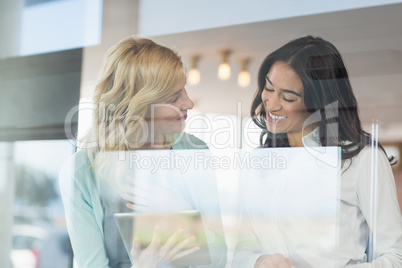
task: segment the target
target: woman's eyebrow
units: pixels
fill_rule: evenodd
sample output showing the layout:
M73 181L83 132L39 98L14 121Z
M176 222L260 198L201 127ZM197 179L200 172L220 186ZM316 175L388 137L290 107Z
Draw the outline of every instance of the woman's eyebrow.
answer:
M298 93L292 90L285 89L281 89L281 91L288 93L294 94L295 95L300 97L302 96Z
M298 93L292 90L288 89L279 89L282 91L288 93L293 94L297 96L302 97L301 94ZM273 86L274 86L272 82L271 81L267 75L266 77L266 81Z
M181 94L181 93L183 89L180 89L178 90L169 97L174 97Z

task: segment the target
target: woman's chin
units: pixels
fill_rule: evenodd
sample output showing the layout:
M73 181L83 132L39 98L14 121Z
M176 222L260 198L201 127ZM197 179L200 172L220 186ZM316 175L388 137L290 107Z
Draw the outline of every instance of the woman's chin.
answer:
M268 131L273 134L283 134L287 132L284 132L274 128L275 129L267 128Z

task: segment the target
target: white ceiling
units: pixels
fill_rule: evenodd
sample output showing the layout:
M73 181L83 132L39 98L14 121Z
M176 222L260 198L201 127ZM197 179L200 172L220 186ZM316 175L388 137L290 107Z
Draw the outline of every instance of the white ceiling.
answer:
M201 83L196 86L188 86L191 95L196 98L199 109L204 111L236 113L237 101L242 101L243 109L243 114L247 114L249 105L256 86L255 80L259 66L265 56L289 40L307 34L317 35L334 43L343 55L351 76L353 86L360 103L363 112L367 109L371 110L371 115L363 114L364 121L371 121L371 116L376 116L383 122L402 122L400 115L402 107L402 4L391 5L308 16L247 24L169 35L151 37L156 41L176 49L187 62L192 54L196 54L201 56L199 67L202 77ZM238 60L244 57L251 58L252 63L250 67L251 76L254 81L249 88L244 89L237 86L235 76L228 81L222 82L217 79L216 73L220 58L218 53L222 49L229 49L233 51L230 61L234 70L234 75L239 71ZM378 114L372 114L373 110L378 110Z
M271 52L289 40L308 34L317 35L335 44L343 55L349 71L352 83L361 108L362 118L363 123L371 123L373 118L378 119L381 124L389 127L402 125L402 62L402 3L389 5L351 10L253 23L203 30L160 36L149 37L157 42L177 50L189 67L189 60L192 55L200 55L199 69L201 73L201 81L199 85L187 87L189 94L195 101L197 110L204 113L230 113L245 116L249 115L249 106L256 88L256 78L259 66L263 59ZM223 49L231 49L232 53L229 59L232 69L232 77L227 81L220 81L216 74L220 59L219 52ZM237 84L237 75L240 67L238 63L240 58L251 58L249 70L253 81L248 88L240 88ZM402 132L398 137L393 139L402 140ZM241 111L237 108L241 105Z

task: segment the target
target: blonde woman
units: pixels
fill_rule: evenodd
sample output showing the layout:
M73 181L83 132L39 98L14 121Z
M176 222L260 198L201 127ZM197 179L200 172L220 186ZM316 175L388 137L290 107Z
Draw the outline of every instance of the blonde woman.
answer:
M109 49L105 57L100 77L95 89L94 100L95 107L92 127L81 146L86 148L78 151L60 173L60 186L65 207L67 224L76 261L80 268L91 267L132 267L131 258L136 267L159 267L175 259L198 250L197 247L187 247L195 237L189 237L183 241L175 241L177 233L171 237L170 242L153 244L153 248L142 250L134 245L130 258L126 250L113 217L114 213L136 210L136 197L113 190L107 180L118 175L110 167L107 160L104 156L103 152L163 149L207 149L206 144L194 136L182 132L184 128L188 110L194 105L187 95L185 87L186 77L181 59L175 52L148 39L128 37ZM220 254L213 258L213 267L224 267L226 260L225 254ZM103 180L99 174L104 174L106 180ZM215 205L219 207L218 198Z

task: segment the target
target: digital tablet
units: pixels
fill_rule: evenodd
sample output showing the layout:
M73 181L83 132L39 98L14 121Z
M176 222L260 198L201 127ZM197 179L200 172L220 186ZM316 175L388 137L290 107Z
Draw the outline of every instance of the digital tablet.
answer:
M124 244L129 255L131 250L134 237L138 237L142 248L146 248L151 242L155 226L158 225L160 229L160 244L165 243L170 236L179 229L183 229L183 232L179 236L178 241L181 241L193 235L197 238L187 246L190 247L199 246L200 249L186 256L180 258L173 261L172 265L177 266L200 265L206 265L211 263L211 259L207 240L203 222L199 211L195 210L186 211L171 213L160 213L156 214L146 213L118 213L114 214L114 217Z

